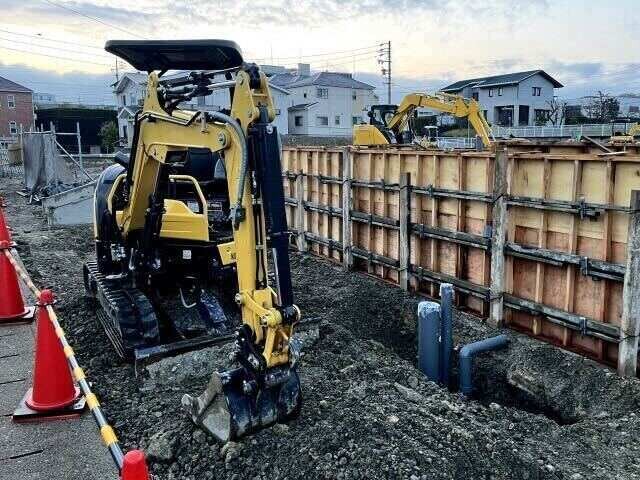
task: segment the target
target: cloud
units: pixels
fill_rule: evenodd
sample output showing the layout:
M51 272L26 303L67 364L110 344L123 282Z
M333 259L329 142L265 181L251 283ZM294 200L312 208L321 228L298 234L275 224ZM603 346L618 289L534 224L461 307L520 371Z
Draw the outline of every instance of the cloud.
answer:
M57 101L78 102L93 104L111 104L115 102L110 84L115 81L114 75L106 74L90 74L80 71L61 74L48 70L40 69L22 65L8 65L0 62L0 76L10 79L33 90L34 92L56 94Z

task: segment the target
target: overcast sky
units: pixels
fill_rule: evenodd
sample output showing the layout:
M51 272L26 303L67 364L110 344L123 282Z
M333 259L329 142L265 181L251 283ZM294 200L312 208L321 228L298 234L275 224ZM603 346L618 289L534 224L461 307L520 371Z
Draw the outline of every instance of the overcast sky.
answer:
M246 59L293 66L299 61L311 63L312 69L353 72L357 78L378 86L382 83L377 56L378 45L391 39L394 101L410 91L421 90L432 91L458 79L525 70L542 68L566 86L557 92L561 97L572 98L602 90L609 93L640 92L640 0L618 0L611 2L588 0L395 0L185 0L181 1L163 0L0 0L3 21L0 27L0 75L15 80L37 91L57 94L61 99L98 103L111 101L109 84L115 80L115 59L101 49L107 39L223 38L235 40L242 48Z

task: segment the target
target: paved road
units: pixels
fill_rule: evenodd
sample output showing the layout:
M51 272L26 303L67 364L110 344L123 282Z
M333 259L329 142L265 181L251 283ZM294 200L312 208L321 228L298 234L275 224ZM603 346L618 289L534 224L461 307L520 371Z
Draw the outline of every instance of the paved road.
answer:
M118 478L117 471L106 449L102 444L97 428L91 414L87 411L79 418L33 423L13 423L12 413L31 384L35 325L0 325L0 480L34 480L53 479L76 480L114 480Z

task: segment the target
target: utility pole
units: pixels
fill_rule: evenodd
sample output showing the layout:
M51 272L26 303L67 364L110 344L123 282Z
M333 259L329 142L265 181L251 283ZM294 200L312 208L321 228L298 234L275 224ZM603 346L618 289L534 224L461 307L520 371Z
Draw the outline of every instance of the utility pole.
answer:
M381 73L384 78L383 83L387 85L388 104L391 104L391 87L392 83L391 72L391 65L392 61L391 56L391 41L380 44L380 49L378 52L378 62L381 66Z
M119 82L119 70L118 59L116 59L115 64L115 69L111 69L111 71L115 73L116 81L116 83Z

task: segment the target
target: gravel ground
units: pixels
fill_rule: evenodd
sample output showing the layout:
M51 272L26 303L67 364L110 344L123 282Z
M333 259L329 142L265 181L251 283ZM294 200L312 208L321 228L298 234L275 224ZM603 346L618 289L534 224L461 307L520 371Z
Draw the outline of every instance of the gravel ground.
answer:
M640 381L619 379L614 372L581 357L508 331L512 341L508 350L482 356L477 362L478 399L471 401L425 380L416 367L416 307L421 298L360 273L347 273L329 261L292 253L292 268L297 302L305 315L323 319L318 340L309 341L299 368L304 394L302 417L285 425L277 425L239 442L220 445L193 426L179 407L182 393L200 393L214 369L225 367L228 347L209 350L150 369L151 381L134 381L134 368L118 361L95 319L94 306L83 295L81 264L92 255L91 229L87 226L47 231L36 207L24 207L24 199L12 194L18 184L0 178L0 190L8 198L8 221L15 230L22 256L37 284L52 286L61 301L58 308L62 322L124 448L145 447L154 473L163 479L535 479L640 479ZM455 321L455 345L497 334L476 318L458 312Z

